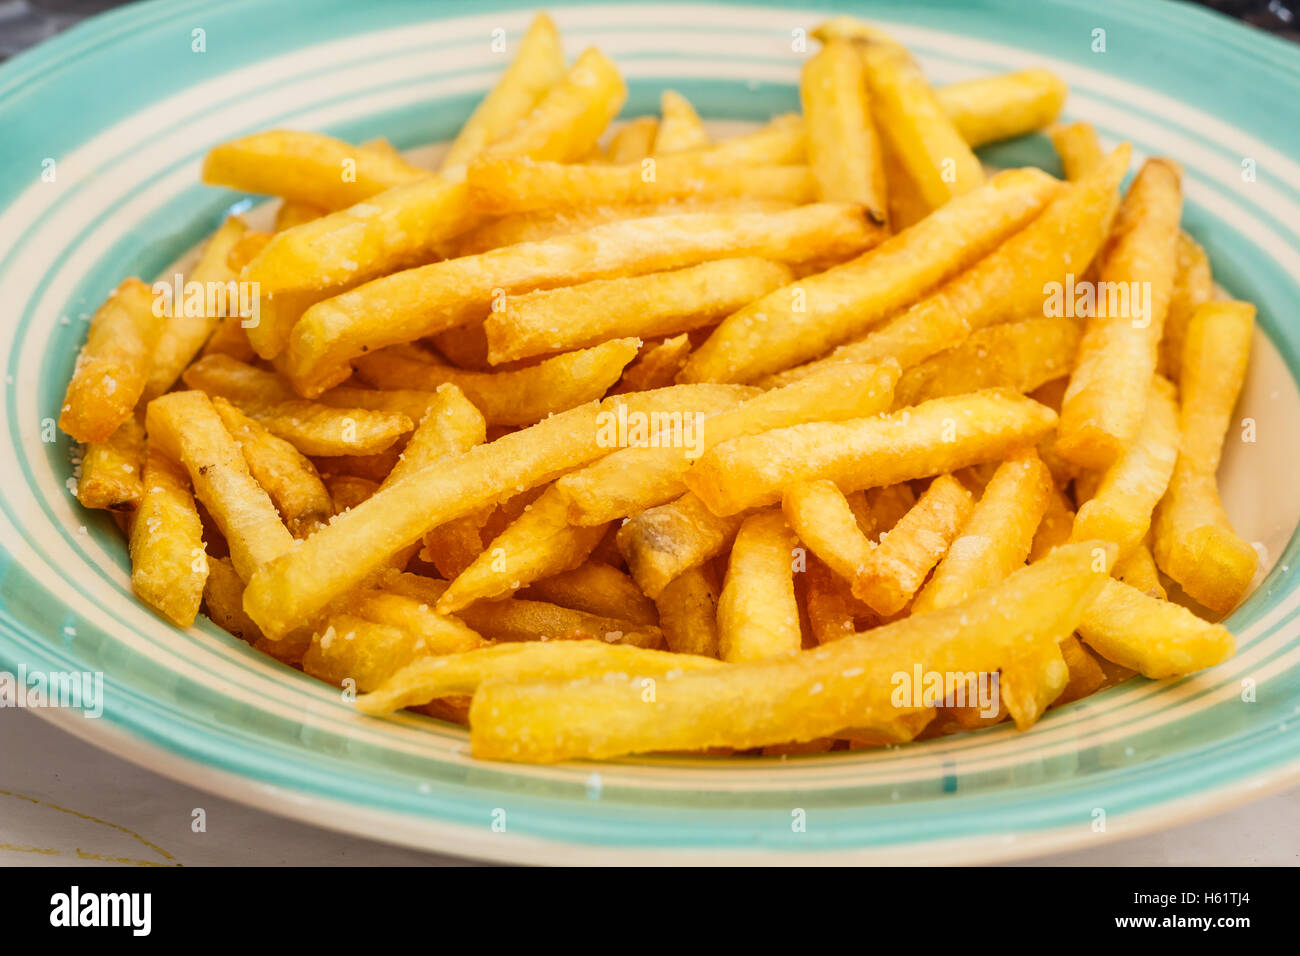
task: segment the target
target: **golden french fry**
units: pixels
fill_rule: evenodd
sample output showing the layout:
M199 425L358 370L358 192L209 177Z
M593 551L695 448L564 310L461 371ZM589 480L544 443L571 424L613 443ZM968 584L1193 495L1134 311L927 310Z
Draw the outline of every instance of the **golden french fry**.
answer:
M858 574L868 563L874 546L862 530L848 500L832 481L818 480L797 483L786 489L782 499L782 511L799 539L828 567L846 581L854 582Z
M390 485L448 455L461 454L486 441L486 421L478 409L455 384L445 384L437 387L426 412L405 446L400 457L383 479L383 486Z
M833 38L803 66L801 96L808 133L809 162L818 185L818 196L824 201L856 202L864 205L875 220L885 222L887 217L886 186L882 154L871 112L862 57L851 41Z
M711 141L702 121L689 101L680 94L672 90L665 90L661 95L661 118L654 142L653 155L659 156L707 147Z
M959 344L905 371L895 391L895 407L902 407L931 399L994 387L1007 387L1023 393L1030 392L1047 382L1067 374L1072 367L1080 336L1078 323L1066 318L1030 318L979 329Z
M743 515L718 517L694 494L688 493L672 502L644 511L627 521L617 532L618 547L628 564L630 573L647 596L658 600L673 580L723 551L733 539L743 520Z
M1072 503L1066 494L1058 488L1053 490L1035 535L1029 555L1029 562L1036 562L1058 546L1069 541L1076 515Z
M955 197L979 187L984 181L983 169L912 58L903 48L893 44L868 44L861 53L871 97L871 105L881 135L890 141L893 150L930 210L937 209Z
M530 425L550 415L601 397L618 380L624 369L636 356L641 342L633 337L609 340L589 348L553 356L537 364L516 370L488 373L468 372L415 357L410 351L394 352L386 350L369 354L356 361L359 378L384 390L405 388L431 390L448 383L456 385L482 412L490 425ZM328 392L320 400L330 401Z
M1061 159L1066 179L1072 182L1079 180L1101 163L1103 156L1102 150L1094 128L1089 123L1076 122L1056 127L1051 132L1051 139L1056 150Z
M672 384L689 355L691 347L689 334L683 333L675 337L644 345L635 360L626 367L618 385L613 390L614 394L665 387Z
M1048 708L1065 690L1070 680L1070 668L1058 643L1048 642L1010 662L1002 668L999 683L999 694L1002 705L1014 720L1019 730L1029 729Z
M365 618L354 614L337 614L329 617L325 623L317 628L302 663L305 673L339 686L350 679L356 689L364 692L376 689L396 673L413 662L433 654L431 634ZM462 632L461 641L473 648L479 636L459 622L429 614L425 620L440 620L437 629Z
M821 355L831 347L854 338L983 255L1040 211L1059 186L1041 171L1013 170L994 177L989 184L889 239L868 254L771 293L725 319L705 343L694 352L681 377L687 381L750 381Z
M327 136L309 132L270 130L227 142L213 148L205 158L201 175L204 182L252 193L274 195L331 210L347 207L395 186L429 174L384 151L355 146Z
M188 292L182 301L173 301L171 310L163 325L153 352L151 369L142 397L145 402L169 390L214 332L218 323L226 316L239 313L239 295L235 284L239 274L227 265L226 259L234 245L245 235L247 227L242 219L231 216L210 238L198 262L186 279L204 290L202 306L191 302ZM208 289L214 290L211 296L206 293ZM210 301L214 308L206 308Z
M851 493L845 497L858 518L859 525L870 541L878 541L883 534L891 530L916 503L916 495L910 485L902 482L891 485L867 489L863 494L864 502L860 510L855 508L855 493Z
M652 154L659 123L657 118L649 116L634 119L624 124L615 132L605 153L605 160L616 165L638 162Z
M697 566L686 570L662 589L655 603L667 647L678 654L697 655L716 659L720 654L717 612L720 593L707 570Z
M654 337L678 333L715 324L732 312L793 280L793 273L786 264L756 258L722 259L670 272L602 280L551 290L537 291L505 298L504 307L492 311L485 322L489 361L494 364L593 345L618 336ZM365 359L356 363L363 371Z
M203 596L208 569L202 526L183 468L151 447L147 453L144 475L144 492L130 524L131 586L138 597L178 626L187 627L193 623Z
M1160 579L1154 556L1144 541L1138 544L1129 554L1120 558L1111 573L1116 579L1151 597L1163 600L1167 598L1166 590Z
M156 444L162 453L185 466L190 475L195 495L211 514L228 543L235 568L246 582L259 567L292 549L293 540L266 491L252 477L239 448L206 395L196 391L173 392L153 400L147 407L146 429L150 442Z
M712 415L687 410L638 442L558 480L555 488L569 503L569 521L583 525L599 524L635 514L678 497L687 490L683 478L696 459L710 448L733 438L814 421L823 422L859 419L888 410L899 372L895 363L888 361L876 366L839 365L786 387L762 393Z
M1077 363L1064 398L1056 448L1062 456L1082 466L1097 469L1108 467L1134 439L1141 422L1145 394L1156 367L1157 349L1171 297L1177 262L1177 241L1182 201L1178 166L1168 160L1149 160L1133 182L1119 214L1128 226L1114 238L1099 271L1098 288L1107 292L1104 308L1100 295L1086 326Z
M328 522L334 511L334 505L312 462L288 442L275 436L220 396L214 396L212 403L227 430L240 448L251 475L267 492L289 531L296 538L306 537Z
M1153 510L1165 492L1175 466L1180 438L1175 388L1166 380L1158 376L1152 380L1141 425L1133 442L1103 475L1095 492L1078 510L1071 536L1072 540L1102 539L1114 542L1122 559L1139 545L1149 529Z
M141 478L144 466L145 436L143 426L138 418L133 415L122 422L106 441L86 444L80 464L76 493L78 499L84 507L96 509L130 510L139 503L143 490Z
M1065 687L1053 703L1053 706L1058 706L1090 695L1101 688L1107 679L1102 668L1077 638L1072 634L1060 642L1059 647L1069 671L1069 678Z
M720 659L732 663L756 661L798 652L803 644L793 578L797 541L779 509L749 516L740 527L732 547L726 576L717 607L717 623Z
M659 683L654 706L645 705L633 681L596 680L523 684L485 683L476 691L471 709L471 745L477 758L550 763L575 757L598 758L656 750L697 750L714 746L750 747L825 737L850 726L910 740L933 715L933 708L900 696L894 674L975 672L991 674L1030 648L1068 636L1105 577L1093 571L1090 545L1065 546L1043 561L1016 572L1000 584L955 607L907 619L803 653L690 674Z
M243 611L242 604L244 584L229 557L208 558L208 572L203 591L203 606L206 614L215 624L234 636L251 644L263 639L261 632Z
M913 601L912 613L920 613L961 603L979 590L997 583L1024 564L1054 490L1050 473L1033 451L1025 451L1009 459L999 467L930 579Z
M565 67L561 39L553 21L544 13L539 13L534 18L520 44L514 59L497 84L480 103L465 123L442 159L442 170L464 165L531 113L535 106L565 77Z
M823 644L850 636L863 628L860 622L866 622L868 627L878 625L878 618L872 610L852 595L849 583L816 557L808 559L807 569L801 577L805 589L804 594L810 626L818 643Z
M1231 422L1231 413L1244 381L1254 323L1254 306L1239 302L1209 302L1197 308L1188 326L1181 369L1180 450L1169 486L1156 512L1153 540L1156 563L1194 599L1217 613L1225 614L1240 601L1248 589L1258 563L1257 551L1235 533L1219 498L1216 479L1223 441Z
M595 560L588 560L572 569L535 581L526 588L522 596L605 617L626 620L639 625L659 625L659 616L654 602L644 596L629 576L606 563Z
M1008 390L991 389L967 395L936 399L888 415L848 422L799 425L727 441L705 453L686 475L686 485L717 514L730 514L779 501L783 488L802 480L829 479L846 491L894 484L906 480L950 472L966 466L1005 457L1020 448L1036 443L1056 421L1051 410Z
M1068 91L1066 84L1056 74L1044 69L1028 69L950 84L935 90L939 104L965 142L971 147L1020 136L1046 127L1056 119L1064 104Z
M284 200L277 209L273 229L276 234L319 218L329 212L321 207L306 203L290 200Z
M151 367L152 355L163 324L162 314L155 310L155 299L149 287L137 279L127 279L122 282L91 318L88 336L77 358L76 365L67 389L59 420L59 427L79 442L105 442L130 416L145 387Z
M186 385L226 399L275 435L288 441L305 455L366 455L383 451L414 426L410 417L402 413L356 407L338 407L299 399L287 383L275 374L240 362L228 356L215 355L202 358L187 369L182 377Z
M334 504L336 513L344 513L372 496L379 487L379 482L361 476L341 475L327 475L323 480Z
M1196 308L1214 298L1214 285L1209 260L1201 246L1184 232L1180 232L1177 249L1177 269L1160 347L1159 368L1177 384L1180 379L1182 353L1186 338L1187 327Z
M1185 675L1221 663L1231 657L1235 649L1234 637L1225 627L1203 621L1185 608L1147 595L1123 583L1110 579L1085 612L1078 626L1080 637L1095 651L1107 659L1153 679Z
M303 395L313 396L349 376L351 360L375 348L408 342L486 316L495 297L608 277L668 270L720 258L751 256L790 261L859 252L875 239L860 209L840 204L819 204L783 212L728 215L700 213L610 223L584 232L399 272L310 307L294 327L288 350L287 371Z

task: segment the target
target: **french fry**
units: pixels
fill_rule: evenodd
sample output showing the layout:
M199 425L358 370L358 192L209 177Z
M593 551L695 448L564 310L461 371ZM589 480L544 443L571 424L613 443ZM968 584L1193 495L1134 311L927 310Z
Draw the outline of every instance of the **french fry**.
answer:
M1051 132L1052 143L1061 159L1066 179L1072 182L1080 180L1102 162L1103 153L1095 130L1089 123L1076 122L1056 127Z
M692 413L685 410L680 425L676 419L635 446L623 448L594 463L559 479L556 490L569 502L568 519L576 524L593 525L640 513L646 509L673 500L687 490L683 478L695 460L709 449L732 438L813 421L825 422L858 419L888 410L899 371L893 361L874 366L845 365L832 368L782 389L771 390L709 416L693 415L694 428L685 421Z
M875 546L866 536L843 493L829 480L799 482L785 490L782 501L782 511L800 541L808 547L822 563L845 581L855 583L858 575L867 565Z
M319 218L328 212L323 208L307 203L284 200L277 209L273 227L276 234Z
M1021 570L962 605L897 622L802 654L690 674L658 683L655 706L646 706L632 682L594 681L480 685L471 708L471 743L475 757L543 763L660 750L696 750L715 746L750 747L825 737L850 726L872 729L899 739L911 739L933 715L933 709L907 701L896 707L893 674L921 671L993 673L1028 647L1061 640L1070 633L1103 581L1092 569L1091 547L1074 545L1061 549L1044 561Z
M455 384L445 384L437 387L424 416L412 434L400 457L383 479L382 486L388 486L448 455L461 454L486 441L486 421L478 409Z
M294 327L288 350L288 373L302 393L310 397L348 377L351 360L370 350L403 343L486 316L494 297L610 277L669 270L713 259L752 256L788 261L859 252L874 241L861 210L842 205L820 204L772 214L692 214L610 223L587 231L396 273L310 307Z
M294 541L265 490L252 478L238 445L226 429L208 397L198 391L182 391L155 398L147 407L146 432L164 455L182 464L188 470L195 494L211 514L228 543L235 568L246 582L260 566L291 550Z
M106 441L86 444L82 457L76 491L77 498L84 507L95 509L130 510L138 504L143 493L142 475L144 464L145 436L142 424L136 416L132 415L122 422Z
M599 456L605 451L597 441L603 413L617 415L619 405L647 413L656 409L677 407L698 391L679 386L584 405L412 473L385 488L304 541L280 561L261 570L250 582L245 597L246 610L270 638L282 635L377 570L402 549L418 541L425 532L501 499L510 490L519 491L544 483Z
M323 479L335 507L335 513L344 513L372 496L379 487L379 482L358 476L350 475L330 475Z
M473 693L486 681L527 682L541 680L568 680L614 673L632 674L639 678L658 678L678 670L685 672L722 667L716 660L689 654L677 654L592 641L505 644L444 657L421 659L395 674L377 691L358 698L356 705L361 712L378 715L443 697Z
M717 612L720 593L707 568L697 566L688 569L670 582L660 592L655 603L667 647L674 653L716 658L720 655Z
M596 560L588 560L573 569L535 581L527 587L522 595L526 599L542 601L604 617L626 620L639 625L659 625L659 616L654 602L644 596L630 577L612 566Z
M1121 559L1139 545L1149 530L1153 511L1168 486L1175 465L1180 440L1177 404L1173 385L1157 375L1150 386L1142 423L1133 442L1104 474L1094 494L1079 508L1071 535L1072 540L1102 539L1117 543Z
M547 91L530 113L511 128L504 136L482 150L479 156L486 160L513 158L538 161L575 162L588 154L612 119L617 115L627 96L626 86L616 66L599 50L589 47L576 60L564 77Z
M994 75L947 85L935 90L939 104L965 142L972 148L1001 140L1017 137L1047 127L1060 114L1068 92L1066 83L1046 69L1028 69L1021 71Z
M868 489L863 494L865 509L865 517L855 511L860 527L869 540L877 543L883 534L891 530L916 503L916 495L911 486L904 482ZM855 493L851 493L846 496L852 510L854 507Z
M850 636L861 629L858 622L867 621L871 627L878 623L878 618L871 609L852 595L848 582L834 573L824 562L812 556L808 561L806 570L801 577L810 626L818 643L823 644Z
M1079 635L1090 647L1105 658L1152 679L1180 676L1217 665L1232 656L1235 646L1232 634L1223 626L1203 621L1185 608L1147 595L1125 584L1111 579L1088 608L1078 626Z
M1002 705L1014 720L1019 730L1028 730L1048 708L1065 690L1070 680L1070 669L1059 643L1047 642L1011 661L1002 668L999 684L999 693Z
M337 614L315 629L310 647L303 659L303 670L310 675L337 685L352 680L356 689L364 692L376 689L392 676L415 661L433 655L439 632L450 631L467 647L481 646L481 641L471 629L456 621L431 614L425 615L424 621L436 629L432 632L410 629L392 624L370 620L355 614Z
M414 426L406 414L351 407L337 407L298 399L290 387L275 374L239 362L227 356L208 356L191 365L181 377L186 385L226 399L275 435L288 441L305 455L366 455L383 451Z
M546 14L540 13L534 18L520 44L514 59L494 88L480 103L463 126L443 157L441 168L445 171L467 163L489 145L504 135L529 114L542 98L563 79L565 72L562 44L554 23Z
M183 467L150 447L144 470L144 492L130 524L131 579L133 591L147 604L180 627L190 627L198 612L208 571L202 526Z
M864 205L875 220L883 222L887 219L886 185L882 154L871 113L863 61L853 43L845 40L832 39L804 65L801 82L801 97L808 130L809 161L817 182L819 198L824 201L856 202Z
M962 396L936 399L888 415L841 423L817 423L790 427L729 440L705 453L686 475L686 484L714 513L727 515L779 501L783 488L802 480L830 479L844 491L894 484L904 480L941 474L978 463L1005 457L1016 450L1035 443L1051 428L1056 416L1047 408L1010 391L993 389Z
M959 344L906 371L900 379L895 392L895 408L915 404L934 398L965 393L992 387L1006 387L1026 394L1045 383L1068 373L1072 366L1080 335L1078 324L1068 318L1029 318L979 329Z
M605 155L606 161L616 165L636 162L651 155L659 125L658 118L646 116L634 119L622 125L614 134Z
M625 368L619 383L613 390L614 394L666 387L672 384L689 355L691 347L689 335L683 333L678 336L643 346L637 358Z
M617 543L633 577L646 595L657 600L672 581L723 551L733 539L743 520L744 515L716 516L695 494L687 493L674 501L645 511L627 521L617 532Z
M709 145L710 139L702 121L689 101L680 94L672 90L665 90L661 95L661 118L654 143L653 155L657 156L703 148Z
M229 557L208 558L208 571L203 590L203 605L205 613L219 627L243 641L253 644L262 639L261 632L243 611L242 602L244 583L236 571Z
M799 652L802 643L798 608L794 589L793 570L797 541L780 511L772 510L748 517L740 527L732 547L726 577L717 606L719 658L730 663L756 661Z
M240 448L251 475L266 490L290 533L296 538L306 537L328 522L334 511L333 503L313 464L290 443L275 436L218 395L211 401L225 427Z
M535 365L515 370L489 373L468 372L416 358L410 351L397 353L386 350L372 353L357 360L358 377L382 389L407 388L431 390L448 383L456 385L482 412L490 425L530 425L550 415L601 397L618 380L624 369L636 356L640 343L636 338L620 338L602 342L592 347L554 356ZM329 401L327 392L321 400Z
M881 135L888 139L896 155L930 210L937 209L955 197L979 187L984 181L982 166L946 112L916 64L905 50L895 44L868 44L861 53L871 97L871 105Z
M1188 327L1181 369L1180 450L1171 480L1154 520L1153 549L1158 566L1196 600L1218 614L1225 614L1241 600L1253 578L1258 562L1257 552L1234 532L1220 500L1215 479L1224 439L1230 425L1232 411L1244 380L1254 323L1254 306L1239 302L1209 302L1197 308Z
M59 420L59 427L79 442L105 442L131 414L146 385L151 366L152 355L164 321L154 310L154 298L149 286L137 279L127 279L122 282L91 318L88 336L77 358L76 365L67 389Z
M1159 369L1177 384L1180 379L1182 354L1187 328L1197 307L1213 299L1214 285L1209 261L1202 247L1184 232L1180 232L1177 249L1177 268L1163 335L1160 341Z
M1156 367L1157 349L1171 297L1177 262L1178 223L1182 204L1178 166L1166 160L1149 160L1133 182L1119 214L1129 227L1114 238L1099 271L1099 283L1106 283L1108 301L1104 309L1100 300L1094 314L1088 318L1076 365L1062 406L1057 449L1063 457L1087 468L1107 468L1133 440L1140 425L1145 394ZM1116 308L1110 308L1110 290L1124 290L1130 295L1114 295Z
M1138 545L1127 555L1120 558L1111 573L1116 579L1151 597L1163 600L1167 598L1166 590L1160 579L1154 556L1144 541Z
M503 308L492 311L485 322L489 361L495 364L597 344L613 337L632 336L648 338L675 334L714 324L732 312L793 280L793 274L786 264L755 258L722 259L670 272L595 281L559 289L538 291L506 297Z
M994 177L987 185L889 239L868 254L765 296L724 320L705 343L694 352L682 375L684 381L750 381L818 356L835 345L856 338L891 313L908 304L983 255L1040 211L1058 187L1045 173L1017 169Z
M430 174L384 151L359 147L316 133L280 130L271 130L223 143L209 151L204 161L201 175L204 182L256 194L274 195L331 210L345 208L393 187Z
M228 217L208 241L199 260L187 278L186 286L192 281L206 289L210 284L221 289L220 302L213 295L215 310L191 309L188 302L173 302L170 316L166 318L154 348L149 376L142 395L145 402L169 390L211 336L221 319L232 312L238 313L238 308L231 309L232 303L238 303L238 294L233 292L238 274L227 265L226 259L232 248L246 233L247 225L238 217Z
M1034 452L1027 451L1010 458L998 468L932 576L913 601L911 613L920 613L961 603L979 590L999 582L1025 563L1054 489L1050 473Z
M1057 488L1050 495L1045 511L1035 534L1029 555L1029 560L1032 564L1045 556L1056 547L1069 541L1076 515L1072 502L1064 492Z
M1053 702L1053 706L1059 706L1090 695L1102 687L1106 679L1103 669L1075 636L1071 635L1060 642L1059 647L1069 671L1069 678L1065 687Z

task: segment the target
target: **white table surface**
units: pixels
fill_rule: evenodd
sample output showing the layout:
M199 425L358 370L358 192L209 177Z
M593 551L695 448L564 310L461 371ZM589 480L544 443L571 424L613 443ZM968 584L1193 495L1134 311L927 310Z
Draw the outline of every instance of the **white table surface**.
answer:
M210 865L457 865L466 860L408 850L315 828L222 799L139 768L76 739L29 712L0 709L0 865L104 865L112 861ZM1115 866L1146 865L1300 865L1300 788L1201 821L1135 839L1036 859L1043 864ZM190 824L198 807L205 812L206 832L194 833Z

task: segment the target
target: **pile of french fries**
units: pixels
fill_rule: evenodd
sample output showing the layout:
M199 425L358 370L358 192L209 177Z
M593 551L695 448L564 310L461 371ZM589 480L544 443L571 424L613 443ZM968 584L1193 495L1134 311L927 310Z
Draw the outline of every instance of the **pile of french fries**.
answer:
M717 142L686 99L666 90L661 113L615 124L626 90L615 64L594 48L567 65L553 23L538 15L503 75L432 170L414 166L382 140L357 146L312 133L267 131L215 147L204 164L204 181L282 200L269 233L232 216L214 233L186 279L230 295L158 309L158 290L128 278L94 315L59 422L83 447L76 494L86 507L113 510L127 533L137 596L180 627L199 613L282 662L342 687L368 715L406 708L468 724L476 757L541 762L653 752L801 754L891 744L1002 722L1028 728L1048 709L1132 677L1180 676L1228 659L1234 638L1216 622L1248 592L1257 552L1233 532L1219 499L1215 472L1249 357L1254 307L1217 296L1205 252L1180 229L1180 167L1151 158L1121 195L1130 147L1104 152L1088 125L1053 126L1067 91L1054 75L1037 69L932 89L908 51L876 28L845 18L823 24L801 77L802 112ZM972 147L1046 128L1064 161L1065 181L1034 168L986 172ZM991 711L962 700L977 680L996 675L1000 692ZM1075 295L1064 311L1048 307L1051 284L1098 290L1092 307ZM898 694L902 674L936 678L943 694ZM252 309L230 305L245 286L256 290Z

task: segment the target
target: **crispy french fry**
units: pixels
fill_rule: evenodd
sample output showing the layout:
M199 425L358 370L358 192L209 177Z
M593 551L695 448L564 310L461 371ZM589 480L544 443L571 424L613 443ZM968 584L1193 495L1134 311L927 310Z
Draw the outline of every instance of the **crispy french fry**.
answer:
M875 220L884 222L887 218L886 185L882 154L871 113L862 58L851 41L832 39L804 65L801 82L801 96L808 133L809 161L817 182L819 198L825 201L857 202L866 207Z
M208 560L204 547L202 526L184 469L151 446L145 463L143 496L130 524L131 581L134 592L143 601L178 626L187 627L193 623L202 599L208 570Z
M1130 188L1119 216L1129 226L1114 238L1099 271L1099 287L1107 290L1105 308L1100 300L1087 323L1077 362L1062 406L1057 449L1062 456L1082 466L1098 469L1108 467L1133 440L1142 421L1143 399L1156 367L1157 349L1172 292L1177 262L1178 225L1182 202L1178 166L1166 160L1148 160Z
M1025 563L1054 489L1050 473L1032 450L1015 455L999 467L955 539L928 582L913 601L912 613L920 613L961 603L977 591L1000 581Z
M1028 730L1048 708L1065 691L1070 679L1069 666L1058 643L1048 642L1022 655L1002 668L999 684L1001 703L1010 714L1020 730Z
M1056 119L1064 104L1068 91L1066 84L1056 74L1044 69L1028 69L965 81L938 88L935 92L940 105L966 143L973 148L993 142L1023 135L1046 127Z
M714 324L746 304L794 280L788 265L758 258L721 259L670 272L595 281L573 286L506 297L503 308L492 311L485 322L489 360L494 364L593 345L618 336L654 337L679 333Z
M1153 679L1185 675L1220 663L1232 656L1235 646L1233 636L1225 627L1203 621L1183 607L1153 598L1119 581L1109 580L1094 601L1090 604L1078 626L1080 637L1095 651L1107 659Z
M132 415L122 422L106 441L86 444L81 461L76 492L78 500L84 507L96 509L128 510L137 506L143 493L142 475L144 464L145 436L142 424L136 416Z
M273 435L226 400L216 395L211 401L230 435L239 446L252 476L267 492L289 531L296 538L306 537L328 522L334 511L333 503L313 464L290 443Z
M1157 375L1150 387L1142 423L1133 442L1104 474L1094 494L1078 510L1071 536L1072 540L1102 539L1117 543L1121 559L1139 545L1150 527L1153 510L1168 486L1176 462L1180 437L1177 406L1174 387Z
M1235 533L1219 499L1216 478L1223 442L1230 424L1232 411L1244 380L1254 323L1254 306L1239 302L1209 302L1197 308L1188 327L1181 370L1180 449L1175 469L1154 521L1153 549L1157 564L1193 598L1217 613L1225 614L1240 601L1248 589L1258 563L1258 553Z
M332 210L347 207L393 187L429 174L384 151L359 147L316 133L280 130L270 130L227 142L213 148L205 158L201 175L204 182L252 193L274 195Z
M1069 670L1069 678L1065 687L1053 702L1053 706L1059 706L1090 695L1102 687L1106 679L1103 669L1075 636L1071 635L1060 642L1059 648Z
M335 507L335 513L344 513L372 496L379 487L379 482L359 476L349 475L330 475L323 479Z
M761 660L799 652L802 640L793 580L794 552L797 541L780 511L772 510L751 516L741 525L732 547L726 577L717 607L719 658L732 663Z
M1209 260L1201 246L1184 232L1180 232L1177 249L1177 269L1160 348L1159 368L1177 384L1180 379L1182 354L1188 325L1196 308L1213 298L1214 286Z
M664 587L655 602L666 644L669 650L677 653L715 658L720 655L717 612L720 593L707 568L697 566L688 569Z
M841 423L817 423L790 427L729 440L705 453L686 476L686 485L717 514L730 514L779 501L783 489L798 481L826 478L845 490L876 487L952 471L973 464L1003 458L1018 449L1033 444L1051 428L1056 416L1047 408L1007 390L994 389L961 396L936 399L889 415Z
M1029 556L1029 562L1036 562L1056 547L1069 541L1076 515L1072 503L1066 494L1058 488L1053 490L1035 535Z
M230 555L237 571L246 582L259 567L290 550L294 542L266 491L253 479L237 444L225 428L209 398L199 391L182 391L155 398L147 407L146 432L162 453L185 466L193 485L195 494L215 520L230 547Z
M1138 544L1129 554L1120 558L1112 571L1113 576L1118 580L1149 596L1163 600L1167 598L1166 590L1161 581L1154 558L1148 546L1144 542Z
M1079 180L1101 163L1103 156L1102 150L1094 128L1089 123L1077 122L1056 127L1051 132L1051 140L1061 160L1067 180L1073 182Z
M480 103L465 123L442 159L442 170L464 165L526 117L534 108L564 77L565 67L561 40L553 21L545 13L538 13L522 39L514 59L497 84Z
M863 514L858 515L859 525L870 540L878 542L881 536L893 528L897 523L916 504L916 495L911 486L904 482L867 489L863 494L865 501L865 522ZM852 509L854 506L855 493L846 496Z
M326 214L327 210L312 204L289 200L284 200L277 209L274 224L274 232L278 233L317 219Z
M862 50L862 60L871 94L872 109L882 136L887 139L930 210L937 209L955 197L975 189L985 181L981 164L960 134L916 64L904 49L894 44L869 44Z
M216 355L202 358L187 369L182 377L186 385L225 398L275 435L288 441L305 455L366 455L383 451L414 426L406 414L355 407L339 407L298 399L288 384L273 373L244 364L226 356Z
M186 285L197 283L203 290L214 289L211 299L214 309L206 308L209 298L205 292L202 308L192 307L188 294L183 302L173 301L171 310L163 325L153 352L149 377L142 395L145 402L169 390L211 336L220 320L232 312L238 313L237 273L227 265L226 259L234 245L246 234L247 226L241 218L232 216L228 218L209 240L199 260L187 278Z
M633 577L647 596L658 600L671 581L723 551L733 539L743 520L743 515L718 517L694 494L688 493L672 502L644 511L626 522L617 532L617 543Z
M765 296L724 320L692 357L683 371L684 381L748 381L816 357L835 345L859 336L881 320L979 258L1041 210L1059 186L1038 171L1016 170L995 176L987 185L889 239L870 253Z
M613 394L665 387L672 384L689 355L691 347L689 334L683 333L677 336L654 343L648 343L643 346L636 359L626 367L618 385L613 390Z
M824 737L852 725L909 740L933 715L933 709L909 700L897 707L894 674L913 671L993 673L1028 648L1068 636L1103 581L1093 570L1090 546L1064 547L1043 562L1027 567L962 605L907 619L800 654L691 674L658 684L655 706L647 706L631 682L594 681L480 685L471 708L471 743L476 757L547 763L577 757L595 758L658 750L696 750L713 746L750 747Z
M644 596L630 577L608 564L594 560L588 560L573 569L535 581L526 588L523 598L538 600L605 617L626 620L639 625L659 625L659 616L654 602Z
M979 329L958 345L908 369L902 376L895 391L895 407L902 407L931 399L994 387L1007 387L1025 394L1070 371L1081 334L1077 323L1067 318L1030 318Z
M455 384L445 384L437 387L426 412L407 443L400 457L383 479L382 486L388 486L448 455L461 454L486 441L486 422L480 411Z
M801 542L811 549L818 559L843 579L852 583L867 564L875 547L862 530L848 500L832 481L818 480L797 483L786 489L782 499L782 511Z
M376 611L377 615L397 614L405 625L415 623L408 611L415 610L420 628L373 620L356 614L334 614L313 633L312 643L303 660L304 672L337 685L351 679L359 691L375 690L396 673L413 662L440 652L435 649L444 644L466 650L483 645L475 632L458 621L410 608L412 601L392 595L379 594L360 599L361 609ZM398 605L386 610L385 603Z
M312 306L294 326L288 350L288 373L302 393L311 397L348 377L351 360L373 349L406 342L486 316L494 297L615 276L668 270L720 258L755 256L791 261L862 251L875 239L860 209L838 204L819 204L783 212L729 215L691 214L611 223L580 233L403 271Z
M67 389L59 420L59 427L79 442L105 442L131 414L145 387L151 367L152 355L164 321L155 311L155 300L149 286L137 279L127 279L122 282L91 318L87 339L77 358L76 365Z
M832 368L781 389L770 390L708 417L687 411L634 446L623 448L594 463L561 478L555 488L569 502L568 520L581 525L598 524L635 514L678 497L687 490L683 478L695 460L709 449L732 438L813 421L825 422L858 419L885 411L890 405L898 370L895 363L890 361L874 366L845 365Z
M615 165L638 162L652 154L659 123L657 118L649 116L634 119L622 125L614 134L605 155L607 161Z
M867 622L868 627L878 625L878 618L872 610L852 595L849 583L837 575L819 559L813 557L808 560L807 568L801 577L803 584L809 622L817 642L823 644L850 636L863 628L859 622Z
M383 389L408 388L431 390L448 383L456 385L483 413L488 423L494 425L530 425L550 415L601 397L618 380L624 369L636 356L641 343L633 337L609 340L589 348L557 355L535 365L515 370L490 373L468 372L416 358L410 351L400 352L383 351L372 353L357 360L356 365L360 379Z
M672 90L665 90L661 95L661 118L654 142L653 155L657 156L703 148L709 145L709 136L702 121L689 101L680 94Z
M215 624L234 636L251 644L262 639L261 632L243 611L242 602L244 583L236 571L229 557L208 558L208 571L203 590L203 605L205 613Z

